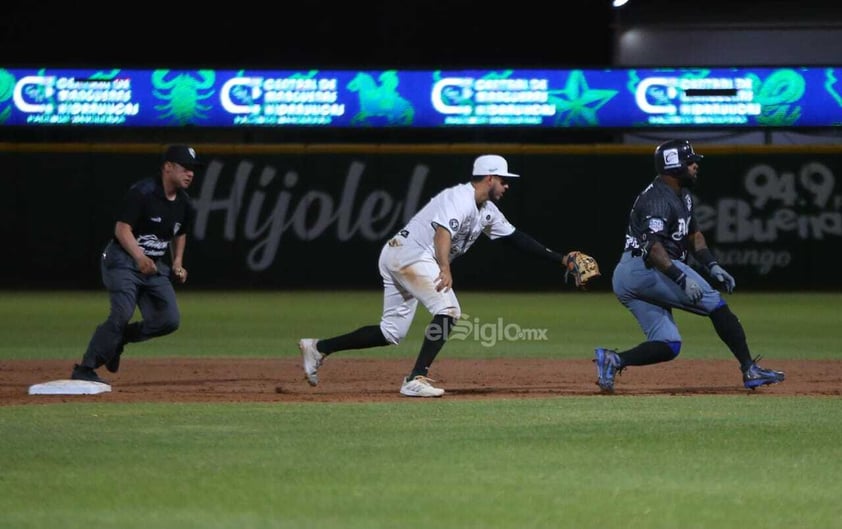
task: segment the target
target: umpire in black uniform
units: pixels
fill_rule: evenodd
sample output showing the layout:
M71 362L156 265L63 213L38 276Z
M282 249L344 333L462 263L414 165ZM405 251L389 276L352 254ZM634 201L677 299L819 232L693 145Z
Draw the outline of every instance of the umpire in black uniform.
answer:
M118 372L123 345L173 333L180 325L180 315L172 282L173 278L183 284L187 279L187 271L183 266L183 256L186 244L186 234L192 225L195 213L186 190L192 182L196 169L203 165L193 148L186 145L170 145L163 155L160 175L142 180L130 186L116 220L113 236L104 249L101 259L102 280L110 295L110 313L107 319L96 328L80 363L75 365L71 375L72 379L107 383L94 371L104 365L111 372ZM136 306L139 308L143 320L130 323Z

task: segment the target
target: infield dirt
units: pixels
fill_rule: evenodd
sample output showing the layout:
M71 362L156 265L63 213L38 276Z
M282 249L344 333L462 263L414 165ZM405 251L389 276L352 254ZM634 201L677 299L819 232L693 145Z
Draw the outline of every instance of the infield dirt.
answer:
M0 361L0 405L14 405L77 402L332 402L431 401L439 399L413 399L399 395L400 382L412 366L413 359L380 359L336 356L327 358L319 372L320 384L313 388L305 381L298 357L246 359L222 358L123 359L119 373L111 374L103 368L98 372L112 384L111 393L75 396L28 395L29 385L70 377L73 361ZM786 382L753 390L743 389L739 368L734 360L678 360L653 366L628 368L618 377L613 398L647 395L676 395L817 396L842 396L842 361L830 360L793 361L785 360L763 361L761 365L786 372ZM599 395L593 362L589 360L499 359L464 360L443 358L436 361L431 375L446 392L443 399L501 399Z

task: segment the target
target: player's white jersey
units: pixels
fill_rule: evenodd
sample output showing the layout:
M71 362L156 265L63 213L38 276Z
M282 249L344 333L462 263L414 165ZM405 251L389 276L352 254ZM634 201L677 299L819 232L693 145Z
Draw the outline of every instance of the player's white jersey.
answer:
M475 189L469 182L445 189L437 194L420 210L415 215L398 235L404 239L402 260L404 265L424 257L435 256L434 235L436 226L441 226L449 230L452 238L450 253L450 262L467 251L482 233L492 239L511 235L516 228L509 222L492 201L487 200L479 209L476 204Z

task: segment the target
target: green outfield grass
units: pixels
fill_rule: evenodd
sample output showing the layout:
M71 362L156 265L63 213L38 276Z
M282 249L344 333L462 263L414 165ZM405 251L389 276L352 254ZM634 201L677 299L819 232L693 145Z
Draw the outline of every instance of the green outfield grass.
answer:
M840 527L839 477L842 473L842 401L837 397L788 397L760 394L733 396L574 397L490 400L406 399L393 403L123 404L70 400L62 403L0 407L0 528L251 529L265 528L364 529L415 527L443 529L599 528L684 529L707 528L822 529ZM260 356L297 355L298 337L331 335L378 321L381 304L379 292L199 292L180 290L184 326L173 335L131 347L132 356ZM448 343L448 357L589 358L594 345L627 347L642 340L635 321L610 294L573 292L533 294L460 292L464 312L482 324L497 322L547 330L548 341L523 341L486 348L472 339ZM0 359L79 359L95 325L107 316L107 297L103 292L5 293L0 294ZM842 359L838 338L842 323L838 309L842 294L740 294L727 297L745 326L755 353L782 359ZM678 313L687 358L729 358L707 319ZM414 357L428 315L420 313L407 343L357 354Z
M299 354L295 344L300 337L326 337L378 322L383 301L380 292L195 292L185 288L178 292L183 325L175 334L131 346L132 357L179 356L233 356L262 357ZM514 325L530 329L546 329L547 340L523 340L494 347L484 346L481 339L453 340L447 347L447 356L455 358L514 356L540 358L589 358L595 345L626 349L644 339L634 318L611 294L567 291L560 293L493 293L459 292L459 297L466 320L477 328L483 325ZM82 354L96 325L107 317L108 301L105 291L80 292L5 292L0 295L0 359L77 359ZM752 349L767 358L818 359L842 358L838 332L842 327L842 294L789 293L783 294L739 293L726 298L743 323ZM707 318L679 312L675 314L683 335L682 358L729 358ZM344 356L415 356L430 316L421 306L407 339L396 347L350 352Z

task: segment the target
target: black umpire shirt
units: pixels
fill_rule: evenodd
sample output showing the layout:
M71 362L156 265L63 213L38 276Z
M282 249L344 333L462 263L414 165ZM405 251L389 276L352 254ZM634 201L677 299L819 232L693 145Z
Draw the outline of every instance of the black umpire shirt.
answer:
M142 180L132 185L126 195L122 209L116 220L130 225L137 241L145 255L156 261L167 253L172 240L175 236L186 233L192 226L195 214L191 204L191 199L184 189L179 189L175 199L171 201L166 198L160 176Z

